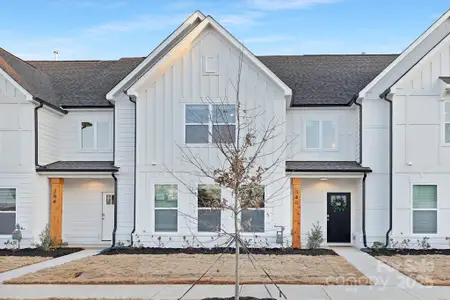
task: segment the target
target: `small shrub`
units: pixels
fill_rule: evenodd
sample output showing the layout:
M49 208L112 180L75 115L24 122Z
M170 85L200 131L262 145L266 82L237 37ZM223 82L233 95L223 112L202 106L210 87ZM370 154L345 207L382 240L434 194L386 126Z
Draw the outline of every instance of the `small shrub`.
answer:
M371 249L376 250L380 249L385 248L385 246L382 242L376 241L374 242L373 243Z
M60 246L65 246L68 244L62 241L57 241L52 238L49 225L47 224L44 229L39 235L39 241L35 243L33 243L34 246L43 250L47 252L62 247Z
M419 248L424 249L430 249L431 247L430 243L429 245L429 239L431 238L427 237L423 237L423 239L421 240L417 239L417 244Z
M320 248L321 242L322 244L324 240L323 235L322 228L319 224L319 222L315 223L317 224L313 224L311 230L307 234L307 248L310 249L316 249Z
M8 240L4 242L5 248L7 249L11 249L9 250L15 251L20 249L20 245L19 241L15 240L9 240L8 238Z

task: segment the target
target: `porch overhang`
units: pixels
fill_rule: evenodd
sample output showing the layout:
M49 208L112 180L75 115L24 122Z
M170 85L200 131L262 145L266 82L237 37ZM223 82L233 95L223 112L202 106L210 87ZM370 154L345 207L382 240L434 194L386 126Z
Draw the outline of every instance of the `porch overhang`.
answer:
M286 161L286 172L291 173L296 176L306 177L313 178L319 178L324 176L332 178L333 177L339 178L342 177L360 177L366 173L371 173L372 171L369 167L365 167L355 161Z
M439 77L441 83L442 99L445 99L446 96L450 95L450 76L443 76Z
M76 175L109 175L112 173L118 172L119 168L115 166L112 161L58 161L44 166L40 166L36 168L36 172L48 174L55 173L59 176L63 174Z

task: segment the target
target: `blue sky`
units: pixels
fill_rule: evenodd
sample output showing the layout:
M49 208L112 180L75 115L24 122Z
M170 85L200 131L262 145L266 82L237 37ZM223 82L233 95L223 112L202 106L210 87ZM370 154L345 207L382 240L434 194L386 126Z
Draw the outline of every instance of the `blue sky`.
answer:
M145 56L191 14L198 8L205 14L210 14L257 55L280 54L345 53L396 53L401 51L424 31L450 7L448 0L164 0L27 0L17 1L7 0L2 3L2 16L0 20L0 46L24 59L52 59L53 49L59 49L61 59L116 59L122 57Z

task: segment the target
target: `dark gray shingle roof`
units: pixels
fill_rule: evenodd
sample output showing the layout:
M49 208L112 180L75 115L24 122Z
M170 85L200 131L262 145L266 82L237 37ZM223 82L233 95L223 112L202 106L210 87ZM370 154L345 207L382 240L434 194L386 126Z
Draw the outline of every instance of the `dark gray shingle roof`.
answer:
M41 172L101 172L116 172L119 168L115 166L112 161L59 161L43 166L37 168L36 171Z
M441 76L443 77L438 77L447 84L450 84L450 76L446 77L447 76Z
M0 47L0 67L29 93L33 96L41 99L53 105L58 106L57 97L53 91L51 82L49 76L29 63L22 60Z
M371 168L361 166L361 165L354 161L286 161L286 171L289 172L371 172Z
M312 55L290 56L259 56L258 59L264 64L293 90L292 106L313 105L345 105L350 102L354 94L358 93L398 56L397 54L393 55L382 55L362 54L360 55Z
M49 77L54 90L58 97L58 104L64 107L73 106L108 106L112 105L106 99L106 94L144 59L142 56L135 58L123 58L119 60L101 61L29 61L32 65L46 73Z
M104 61L100 60L92 61L23 61L0 48L0 67L6 71L15 80L34 96L38 97L58 107L95 106L110 106L105 95L146 58L141 57ZM311 105L344 105L349 104L353 96L361 90L398 56L396 55L366 55L312 55L290 56L261 56L257 57L284 82L293 90L292 106ZM166 53L178 43L180 39L191 31L197 24L193 24L182 33L180 37L163 49L162 53ZM156 57L141 71L131 81L135 81L161 58L162 54Z

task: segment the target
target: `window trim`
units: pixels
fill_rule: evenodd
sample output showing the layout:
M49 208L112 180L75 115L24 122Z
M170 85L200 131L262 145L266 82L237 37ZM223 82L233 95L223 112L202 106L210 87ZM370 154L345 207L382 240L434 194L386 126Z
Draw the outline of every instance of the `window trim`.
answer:
M113 147L113 122L108 120L106 121L96 120L98 121L84 121L82 120L78 122L79 134L78 133L79 139L79 146L80 152L111 152ZM94 132L94 147L92 148L83 148L82 132L81 123L83 123L84 122L88 122L93 124ZM109 147L107 148L98 148L98 123L109 123L109 131L111 135L109 141Z
M411 182L410 187L410 224L411 236L417 237L432 236L438 236L440 228L439 223L439 188L437 183L423 182ZM423 209L425 208L414 209L413 202L413 187L416 185L431 185L436 186L436 208L431 208ZM436 226L437 228L436 233L414 233L413 228L413 212L415 211L436 211Z
M210 207L199 207L198 204L198 194L199 186L202 185L217 185L220 190L220 200L222 199L222 195L223 191L221 186L213 183L211 184L206 184L201 183L197 184L197 194L195 198L197 201L196 200L197 214L197 233L204 234L214 234L221 233L222 231L222 224L223 226L222 219L222 209ZM198 230L199 222L199 213L198 215L199 210L206 211L216 211L216 210L220 212L220 222L219 227L220 225L219 231L200 231Z
M212 141L213 135L213 125L235 125L235 141L236 143L237 125L237 120L233 123L213 123L211 119L213 112L213 105L234 105L236 110L236 103L225 104L221 103L211 103L207 104L201 103L184 103L183 108L183 144L187 146L194 147L206 147L214 145ZM186 107L190 105L201 105L208 106L209 111L208 130L208 143L186 143L186 126L189 125L207 125L200 123L186 123Z
M8 186L0 186L0 189L15 189L16 195L16 200L15 198L16 203L15 208L14 214L15 212L15 219L16 221L14 225L16 225L18 222L17 217L18 219L18 201L19 197L18 190L20 190L16 187ZM4 238L5 237L11 237L12 232L11 234L0 234L0 237ZM13 213L10 211L8 212L0 211L0 214Z
M309 119L305 119L303 126L303 149L306 151L313 151L334 152L339 151L339 130L338 121L330 119L317 119L307 118ZM334 123L335 127L335 135L334 133L336 146L335 148L323 148L323 123L326 122L330 122ZM317 148L308 148L307 143L307 123L310 122L319 122L319 147Z
M445 147L450 147L450 142L446 142L445 138L446 136L446 124L450 124L450 121L446 121L446 112L445 107L448 102L450 105L450 99L448 100L444 100L442 101L441 112L441 145Z
M153 186L153 219L152 230L154 234L178 234L180 229L179 224L179 212L178 214L179 208L179 198L180 194L179 187L178 183L154 183ZM177 188L177 206L176 208L172 207L162 207L160 208L156 207L156 185L175 185ZM177 230L175 231L157 231L156 228L156 211L158 210L176 210L177 212Z

